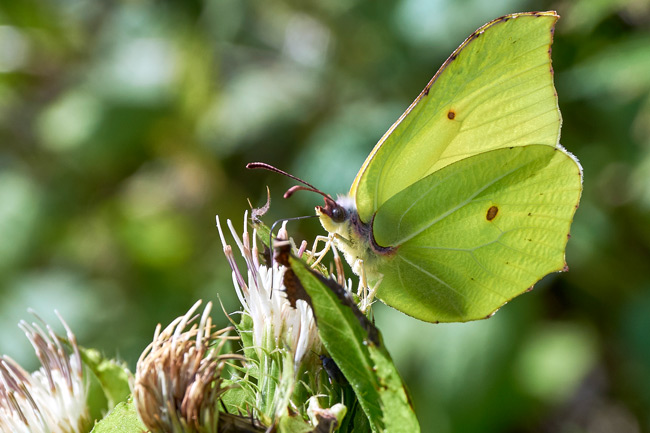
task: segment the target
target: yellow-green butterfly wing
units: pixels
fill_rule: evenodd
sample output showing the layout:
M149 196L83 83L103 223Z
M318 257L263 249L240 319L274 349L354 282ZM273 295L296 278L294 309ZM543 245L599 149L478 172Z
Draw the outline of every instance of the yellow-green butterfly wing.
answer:
M582 172L579 163L558 144L561 122L554 85L550 55L553 32L558 16L553 12L511 14L486 24L469 37L443 65L420 95L377 144L363 165L350 189L350 196L318 210L324 227L336 236L337 245L352 265L362 258L370 283L379 283L377 295L384 302L410 315L426 321L467 321L487 317L510 299L525 291L547 274L565 268L565 249L571 224L582 191Z

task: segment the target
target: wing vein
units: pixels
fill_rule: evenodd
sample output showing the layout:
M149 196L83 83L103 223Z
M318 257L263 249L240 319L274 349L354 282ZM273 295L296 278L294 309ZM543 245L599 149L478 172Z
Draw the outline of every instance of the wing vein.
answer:
M458 295L467 300L467 296L455 289L450 285L437 276L418 265L408 260L400 255L399 258L409 265L431 278L443 286L447 288ZM449 303L455 310L459 315L463 315L461 309L453 303Z
M432 220L429 224L424 225L421 229L415 231L410 235L398 240L393 243L396 245L401 245L426 230L430 227L448 216L469 203L476 197L485 190L507 176L515 172L525 166L527 164L522 164L514 168L495 178L481 187L465 200ZM427 190L426 194L421 195L416 201L420 201L424 196L431 192L437 184L432 186ZM400 217L401 220L405 216L406 212L404 212ZM413 208L413 205L408 208Z

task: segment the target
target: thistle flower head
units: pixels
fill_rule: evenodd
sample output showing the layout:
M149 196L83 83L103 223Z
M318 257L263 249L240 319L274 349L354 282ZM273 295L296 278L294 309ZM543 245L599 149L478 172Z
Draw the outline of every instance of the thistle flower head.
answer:
M61 433L78 433L90 431L91 422L87 402L87 386L84 382L83 368L79 351L75 337L63 319L58 316L65 329L71 353L65 349L59 338L47 324L44 329L37 323L29 324L23 320L19 325L30 341L41 363L40 369L31 374L27 372L8 356L0 356L0 432Z
M152 433L188 432L217 432L219 421L219 400L228 387L223 384L222 371L228 360L242 360L240 355L221 352L227 341L235 338L228 335L232 328L227 328L214 332L210 315L211 303L208 303L197 325L194 313L202 301L198 300L184 316L179 317L162 330L160 325L157 326L152 343L143 352L137 363L133 393L134 404L142 421Z
M245 312L253 321L253 342L256 349L269 351L287 346L293 355L294 362L297 367L310 351L320 352L320 341L312 311L308 304L302 300L296 301L296 308L293 308L286 297L283 279L286 268L273 261L272 266L260 263L256 229L253 231L251 248L251 238L248 230L246 213L244 217L243 237L239 237L230 220L226 222L246 264L246 279L237 266L231 246L226 243L218 216L217 225L225 253L233 272L233 280L236 292ZM282 239L288 239L285 224L277 236ZM269 339L274 347L269 347Z

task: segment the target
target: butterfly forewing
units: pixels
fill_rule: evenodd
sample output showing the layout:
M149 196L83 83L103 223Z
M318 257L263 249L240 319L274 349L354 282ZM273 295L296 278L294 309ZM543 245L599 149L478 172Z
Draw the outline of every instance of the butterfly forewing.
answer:
M391 197L425 176L447 165L464 158L494 149L531 144L557 145L561 122L553 81L550 56L553 29L558 16L553 12L513 14L493 21L480 28L461 45L445 63L420 95L377 144L361 169L351 188L362 221L368 222L376 210Z

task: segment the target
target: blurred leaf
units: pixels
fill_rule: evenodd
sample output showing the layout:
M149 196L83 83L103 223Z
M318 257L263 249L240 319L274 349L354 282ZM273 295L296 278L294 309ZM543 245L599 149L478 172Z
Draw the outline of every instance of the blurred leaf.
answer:
M178 265L185 262L191 254L192 248L192 241L187 221L179 215L169 214L161 214L135 220L128 221L123 228L122 235L129 252L134 260L144 265L162 268Z
M569 323L555 323L539 330L528 337L522 350L519 359L514 362L520 384L527 392L550 403L559 403L574 394L579 384L596 363L597 349L597 343L591 330L583 326Z
M580 0L569 3L569 13L566 14L565 25L566 29L573 31L578 31L584 33L589 33L602 21L607 18L610 14L614 13L627 3L634 3L627 0Z
M201 121L200 133L204 141L208 143L219 156L225 157L241 146L262 139L274 147L282 146L286 143L279 143L272 137L265 136L267 131L280 127L296 117L304 117L307 109L313 109L309 102L317 88L317 78L313 72L305 68L283 63L279 63L261 68L252 63L249 68L241 71L227 83L219 98Z
M563 98L579 97L595 99L598 104L608 106L613 103L618 104L646 93L650 90L650 76L647 72L650 68L650 36L642 35L633 38L629 37L619 42L611 44L608 48L600 51L580 63L571 70L563 74L562 79L568 81L562 85L566 88Z
M0 169L0 231L4 240L0 244L0 275L10 269L10 266L15 265L21 261L27 253L26 249L29 244L31 234L34 229L39 217L40 199L39 187L26 174L10 169Z
M44 146L56 152L66 151L87 144L102 117L102 103L93 95L84 91L74 91L64 95L48 107L41 113L38 124L38 131Z

